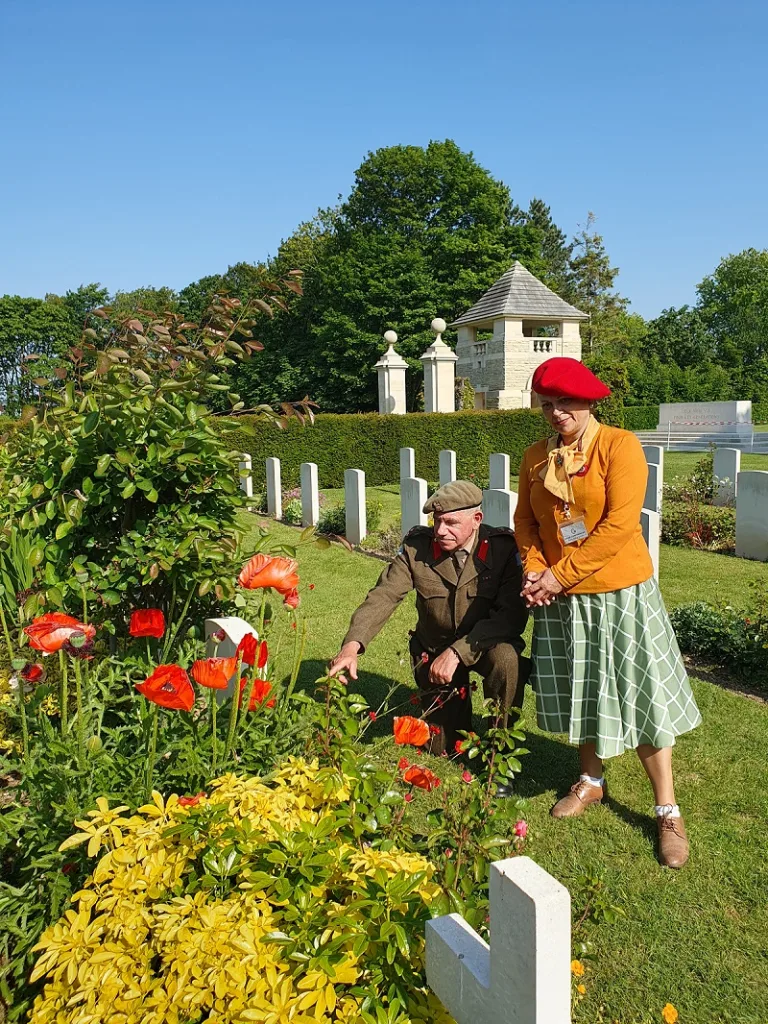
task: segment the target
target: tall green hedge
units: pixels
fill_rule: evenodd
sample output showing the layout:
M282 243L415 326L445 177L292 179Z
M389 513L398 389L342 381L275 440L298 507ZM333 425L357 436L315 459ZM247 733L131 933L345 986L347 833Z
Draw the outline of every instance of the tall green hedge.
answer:
M650 406L624 406L624 424L626 429L633 431L640 431L655 430L659 422L659 405L652 405Z
M362 469L366 474L366 482L372 486L399 482L399 449L406 446L416 449L416 474L428 480L438 480L438 454L441 449L451 449L457 452L457 471L460 478L475 473L486 476L489 455L497 451L509 454L513 473L517 471L525 447L549 433L541 413L526 410L506 411L470 411L441 414L380 415L376 414L319 414L312 428L291 420L284 430L248 416L219 421L227 430L232 445L252 455L254 487L262 487L265 479L265 459L271 456L281 459L283 487L298 486L301 462L316 462L321 487L343 487L344 471L349 468Z
M753 424L763 425L764 424L768 424L768 403L754 403L752 409L752 418Z

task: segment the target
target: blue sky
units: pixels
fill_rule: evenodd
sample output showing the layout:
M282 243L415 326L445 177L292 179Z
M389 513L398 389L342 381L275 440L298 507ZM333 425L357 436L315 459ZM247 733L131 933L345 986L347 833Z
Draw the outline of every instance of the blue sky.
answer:
M354 171L370 149L452 138L506 184L520 205L539 195L569 235L592 209L633 309L648 316L695 299L695 286L726 255L747 247L768 248L768 6L758 0L723 2L567 2L509 3L406 0L267 3L243 0L0 0L0 293L42 295L98 280L113 290L165 284L175 288L241 260L257 261L274 252L283 236L352 187Z

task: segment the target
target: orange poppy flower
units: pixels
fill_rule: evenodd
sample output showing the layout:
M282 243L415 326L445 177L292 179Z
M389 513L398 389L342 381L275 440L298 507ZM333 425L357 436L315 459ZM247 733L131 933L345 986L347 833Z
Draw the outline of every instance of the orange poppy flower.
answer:
M142 683L136 685L137 690L147 699L160 706L172 710L180 710L191 711L194 705L195 699L194 689L185 670L174 664L158 666L150 676Z
M423 746L429 739L429 727L425 721L409 716L394 717L394 739L396 744L401 745L410 744L416 746Z
M58 612L44 614L37 618L28 626L23 629L29 638L31 647L49 654L57 652L74 637L84 636L87 643L92 642L95 636L96 630L93 625L83 623L71 616Z
M40 682L45 678L46 672L42 665L35 663L27 663L21 671L22 679L27 683L35 683Z
M226 689L229 681L235 673L237 665L237 657L224 658L213 657L208 659L198 660L192 665L191 672L193 678L200 685L207 688L219 690Z
M258 641L254 633L246 633L238 644L235 654L235 657L241 656L243 665L253 666L256 660Z
M264 703L272 688L272 683L259 678L249 681L242 678L240 686L240 699L241 705L244 690L248 686L249 692L248 712L251 712Z
M162 637L165 630L165 622L164 615L161 609L153 608L149 609L134 610L131 615L129 630L130 635L134 637L153 637L158 638Z
M428 769L418 767L414 765L408 768L404 773L403 777L405 782L422 789L429 791L436 788L440 785L440 779Z
M253 556L243 568L238 577L239 584L247 589L273 588L284 595L288 594L299 586L298 563L293 559L267 555L260 553Z

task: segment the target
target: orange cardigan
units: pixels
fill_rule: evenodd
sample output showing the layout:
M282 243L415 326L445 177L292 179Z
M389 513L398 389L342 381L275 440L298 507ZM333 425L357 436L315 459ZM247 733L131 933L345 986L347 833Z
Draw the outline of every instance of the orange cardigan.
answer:
M557 527L564 519L561 501L545 489L540 474L547 461L547 441L537 442L525 451L520 470L515 525L516 537L526 571L543 571L549 567L567 593L601 593L614 591L646 581L653 575L652 561L641 531L640 518L648 475L647 464L640 442L633 433L602 424L587 453L587 469L585 475L572 477L575 502L571 507L571 517L584 516L589 537L568 545L563 544Z

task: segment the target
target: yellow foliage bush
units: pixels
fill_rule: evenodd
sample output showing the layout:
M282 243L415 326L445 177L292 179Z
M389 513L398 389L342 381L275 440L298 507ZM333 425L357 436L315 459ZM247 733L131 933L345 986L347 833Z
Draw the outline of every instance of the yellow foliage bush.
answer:
M451 1020L423 983L424 921L437 890L430 862L414 853L361 847L354 842L347 782L337 772L293 759L269 781L228 775L212 784L210 795L190 798L152 796L154 802L127 816L125 807L110 808L104 798L61 849L87 844L87 855L100 858L83 889L73 896L74 907L42 935L32 981L44 979L44 987L34 1004L30 1024L186 1024L203 1020L223 1024L327 1024L377 1019L376 1006L388 1008L388 1020L438 1023Z

